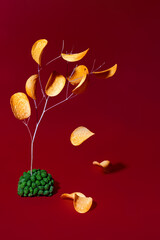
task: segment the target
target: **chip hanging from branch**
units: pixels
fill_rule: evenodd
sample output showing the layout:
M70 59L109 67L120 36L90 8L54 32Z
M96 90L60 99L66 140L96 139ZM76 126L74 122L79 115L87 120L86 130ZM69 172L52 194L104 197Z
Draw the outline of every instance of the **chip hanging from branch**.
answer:
M72 90L72 93L76 95L82 94L86 89L88 85L89 81L88 75L84 76L82 77L84 78L82 78L80 83Z
M113 76L116 72L117 68L117 64L114 65L114 66L110 68L103 71L95 72L93 72L91 73L100 78L104 78L105 79Z
M27 118L31 115L31 111L30 104L28 98L26 94L21 92L19 92L14 94L13 94L10 99L11 108L14 115L17 119L22 120L26 119Z
M93 161L93 165L95 165L101 167L105 170L110 166L110 161L109 160L105 160L101 162L100 163L96 161Z
M73 203L75 210L79 213L85 213L89 211L92 205L93 201L94 200L90 197L83 197L79 196L76 194L75 193L75 198L73 199Z
M81 144L86 140L95 134L95 133L92 132L88 129L85 127L81 126L77 128L72 132L72 133L70 137L70 139L71 143L75 146L79 146Z
M41 40L37 40L33 45L31 51L32 58L41 66L41 60L42 54L44 49L48 43L49 42L45 39L39 39Z
M80 65L76 67L71 75L71 77L70 75L67 79L71 84L75 86L76 85L78 85L81 81L83 77L87 77L87 76L89 73L88 68L84 65Z
M83 193L79 192L75 192L70 194L66 193L62 194L61 197L63 199L68 199L66 198L71 199L73 200L75 198L75 194L77 194L77 195L82 197L86 197Z
M86 55L89 50L89 47L88 49L82 52L73 54L69 54L61 53L62 58L67 61L70 62L75 62L80 60Z
M27 95L33 99L36 100L36 87L38 78L38 74L35 74L31 76L31 78L30 76L26 82L25 87Z
M45 90L46 94L51 97L57 96L63 89L65 85L66 81L65 77L64 76L60 74L55 71L52 73L51 74L46 85Z

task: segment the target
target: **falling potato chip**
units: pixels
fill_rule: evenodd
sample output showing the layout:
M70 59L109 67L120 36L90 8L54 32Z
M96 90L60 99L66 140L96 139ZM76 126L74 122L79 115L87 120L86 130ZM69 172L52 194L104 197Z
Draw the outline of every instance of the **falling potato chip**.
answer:
M80 66L77 66L74 70L72 75L70 75L72 76L67 78L69 82L73 85L76 85L80 83L83 77L87 77L87 74L89 74L89 72L86 66L82 65L78 65Z
M70 194L66 193L62 194L61 197L62 199L67 198L72 199L72 201L75 197L75 194L82 197L86 197L85 196L83 193L77 192L75 192Z
M27 98L26 94L19 92L14 94L13 94L10 99L11 108L14 115L17 119L22 120L28 118L31 114L31 110L28 98Z
M41 66L41 59L43 51L46 46L48 42L46 39L41 39L37 41L33 44L31 51L31 54L34 60Z
M61 55L63 59L69 62L75 62L80 60L86 55L89 50L89 47L88 49L82 52L74 54L66 54L62 53Z
M47 95L53 97L53 96L57 96L63 89L65 85L66 81L65 77L64 76L60 74L55 71L50 75L50 76L48 81L46 85L45 91Z
M110 161L109 160L105 160L101 162L100 163L96 161L93 162L93 165L99 166L105 169L110 165Z
M25 86L26 92L28 95L29 96L33 99L36 100L36 87L38 78L38 74L34 74L36 75L32 75L26 82L26 85Z
M93 72L93 74L100 78L104 78L105 79L113 76L115 73L117 69L117 64L114 65L114 66L106 70L98 72Z
M75 193L75 198L73 199L73 203L75 210L79 213L85 213L89 211L92 205L93 201L94 200L90 197L83 197L79 196L76 194Z
M81 144L86 140L95 134L95 133L92 132L88 129L85 127L81 126L77 128L72 132L72 133L70 137L70 139L71 143L75 146L79 146Z

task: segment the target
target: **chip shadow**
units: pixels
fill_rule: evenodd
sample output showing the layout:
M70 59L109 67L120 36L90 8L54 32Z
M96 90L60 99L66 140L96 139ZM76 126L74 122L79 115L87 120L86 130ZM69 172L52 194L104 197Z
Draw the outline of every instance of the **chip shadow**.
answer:
M53 195L57 194L60 188L60 183L58 181L54 180L54 186Z
M92 211L97 207L97 203L94 199L91 207L89 211Z
M104 173L107 174L115 173L123 170L127 167L126 165L120 162L119 163L111 164L107 167L108 168L104 170Z

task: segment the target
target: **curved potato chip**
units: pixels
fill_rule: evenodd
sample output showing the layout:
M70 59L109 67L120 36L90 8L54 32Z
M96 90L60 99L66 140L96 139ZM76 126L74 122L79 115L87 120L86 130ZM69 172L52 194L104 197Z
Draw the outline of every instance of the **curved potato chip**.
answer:
M69 77L67 78L69 82L73 85L75 85L79 84L84 76L88 76L86 75L89 74L88 68L84 65L81 65L77 66L74 70L73 75L72 73L71 77Z
M72 132L72 133L70 137L70 139L71 143L75 146L79 146L81 144L86 140L95 134L95 133L92 132L88 129L85 127L81 126L77 128Z
M70 194L66 193L62 194L61 197L62 199L67 198L72 199L72 201L75 197L75 193L76 194L79 196L84 197L86 196L82 193L78 192L75 192Z
M52 73L51 74L47 83L45 89L46 94L51 97L56 96L62 91L65 85L66 81L65 77L64 76L60 74L55 71Z
M79 213L85 213L89 211L92 205L93 201L94 200L90 197L84 197L78 196L76 193L75 195L75 199L74 197L73 203L75 210Z
M73 54L67 54L61 53L62 58L67 61L70 62L75 62L80 60L86 55L89 50L89 47L88 49L82 52Z
M93 72L92 74L96 75L97 77L106 79L107 78L112 77L115 73L117 69L117 64L114 65L114 66L106 70L98 72Z
M110 161L109 160L105 160L101 162L100 163L96 161L93 162L93 165L99 166L105 169L110 165Z
M26 92L28 95L29 96L33 99L36 100L36 86L38 78L38 74L34 74L36 75L33 75L29 78L28 79L26 82L25 88L26 90Z
M22 120L28 118L31 114L31 110L29 101L26 95L26 94L19 92L14 94L13 94L10 99L11 108L14 115L17 119Z
M89 82L88 75L84 75L81 80L79 84L77 84L79 85L75 87L72 91L73 94L77 95L83 93L86 89L88 85Z
M32 58L41 66L41 59L43 51L46 46L48 42L46 39L39 39L41 40L37 40L33 45L31 51Z

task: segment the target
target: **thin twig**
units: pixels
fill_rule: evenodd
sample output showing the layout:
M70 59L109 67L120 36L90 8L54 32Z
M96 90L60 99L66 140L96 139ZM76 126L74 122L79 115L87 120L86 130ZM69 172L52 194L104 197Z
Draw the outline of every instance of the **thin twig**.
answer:
M45 93L44 93L41 81L40 75L39 64L38 65L38 73L39 79L38 77L39 81L39 82L42 94L45 99L46 99Z
M69 97L63 100L52 106L45 110L45 112L46 112L51 109L57 106L70 99L73 94L73 92Z
M91 72L92 72L95 66L96 59L94 59L92 68Z
M38 121L38 112L36 100L34 98L34 102L36 113L36 124Z
M105 63L105 62L96 69L90 72L90 74L94 74L92 73L100 69Z
M63 52L64 48L64 39L62 42L62 46L61 53Z
M59 56L55 58L48 62L45 66L49 65L49 64L58 59L62 56L60 54Z
M44 98L43 96L42 98L38 104L37 109L39 107L42 102Z
M31 143L31 174L32 176L32 172L33 160L33 148L34 142L36 135L38 127L42 119L45 112L46 107L49 99L49 97L47 97L45 103L41 116L37 124L36 125L36 126L33 136Z
M27 121L23 121L23 124L26 126L30 136L32 142L32 135L29 127L27 123L25 122Z

